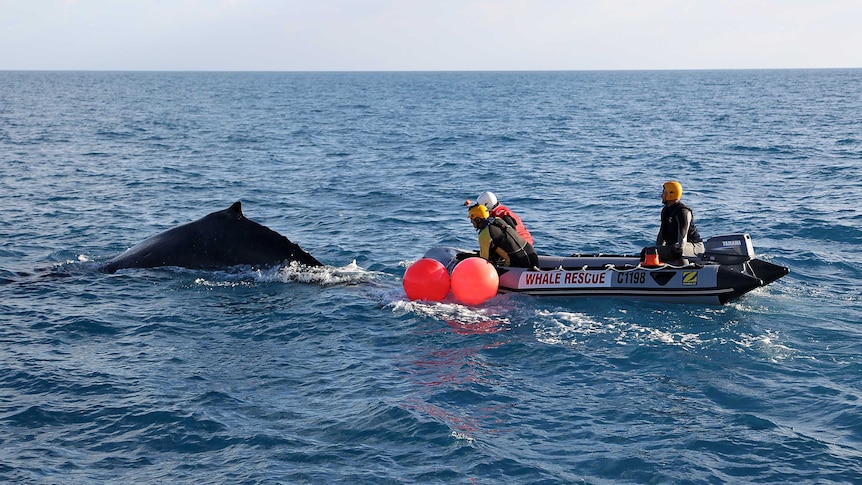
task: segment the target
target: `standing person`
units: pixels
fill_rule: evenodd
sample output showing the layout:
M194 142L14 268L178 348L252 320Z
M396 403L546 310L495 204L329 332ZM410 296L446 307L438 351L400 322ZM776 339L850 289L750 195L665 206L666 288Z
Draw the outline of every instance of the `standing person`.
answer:
M692 210L680 201L683 191L681 184L673 180L664 183L661 196L664 207L661 212L661 224L656 241L656 248L667 248L662 252L672 260L680 260L684 257L693 257L704 252L704 244L694 223Z
M490 216L488 209L482 204L477 203L471 206L468 211L469 218L478 232L478 239L481 257L495 264L501 263L505 266L531 268L538 265L538 257L532 245L521 237L516 230L502 220Z
M527 242L533 246L534 242L530 233L526 228L519 216L504 205L500 204L494 193L487 191L477 196L477 203L485 206L488 210L491 216L503 220L510 226L516 229L517 233ZM465 203L468 207L472 204L469 198Z

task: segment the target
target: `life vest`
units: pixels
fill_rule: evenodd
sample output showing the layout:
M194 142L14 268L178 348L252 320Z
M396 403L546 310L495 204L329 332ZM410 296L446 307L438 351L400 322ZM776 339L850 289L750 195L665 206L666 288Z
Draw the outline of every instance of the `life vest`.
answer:
M529 231L527 230L519 216L513 212L507 207L498 203L494 208L489 211L491 216L502 219L515 229L520 237L530 244L534 244L533 239Z

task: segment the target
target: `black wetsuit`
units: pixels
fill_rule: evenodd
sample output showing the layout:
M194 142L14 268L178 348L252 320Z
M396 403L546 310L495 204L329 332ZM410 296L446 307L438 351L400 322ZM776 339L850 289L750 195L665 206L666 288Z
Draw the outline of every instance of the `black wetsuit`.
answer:
M661 210L661 223L660 234L665 246L672 246L679 242L679 236L680 228L684 223L682 212L685 210L692 214L691 220L686 238L688 242L693 244L702 242L702 238L699 234L693 218L693 214L690 208L681 202L673 204L667 205Z
M490 218L487 227L491 241L491 246L489 249L489 257L494 258L496 254L496 248L500 248L509 255L511 267L519 267L530 268L538 265L538 259L537 254L532 245L524 240L517 232L516 230L502 220L495 218ZM492 262L499 262L492 259Z

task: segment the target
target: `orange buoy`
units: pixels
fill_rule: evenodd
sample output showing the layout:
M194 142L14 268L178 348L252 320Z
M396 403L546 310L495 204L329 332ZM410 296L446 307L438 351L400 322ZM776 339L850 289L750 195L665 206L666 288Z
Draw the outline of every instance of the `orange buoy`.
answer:
M460 262L454 269L451 276L451 285L452 293L459 302L470 305L477 305L495 296L499 286L499 278L496 268L485 259L477 257L470 257Z
M438 261L428 258L423 258L408 267L403 278L403 287L409 299L414 300L439 301L443 300L448 294L450 289L450 276L445 266Z

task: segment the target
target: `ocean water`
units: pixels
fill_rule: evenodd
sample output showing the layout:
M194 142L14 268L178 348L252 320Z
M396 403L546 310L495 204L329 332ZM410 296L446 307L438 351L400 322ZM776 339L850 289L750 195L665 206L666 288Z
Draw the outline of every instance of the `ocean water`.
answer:
M771 70L766 71L343 73L0 72L0 475L0 483L145 483L514 483L860 483L862 470L862 70ZM675 305L608 299L543 299L503 294L479 306L408 301L400 283L405 269L432 245L476 246L462 203L488 189L523 217L542 253L635 253L655 239L662 181L680 179L702 235L749 232L759 257L792 268L788 276L725 306ZM165 268L101 274L100 264L150 235L227 207L241 199L246 216L289 237L328 265L317 271L291 269L198 271Z

